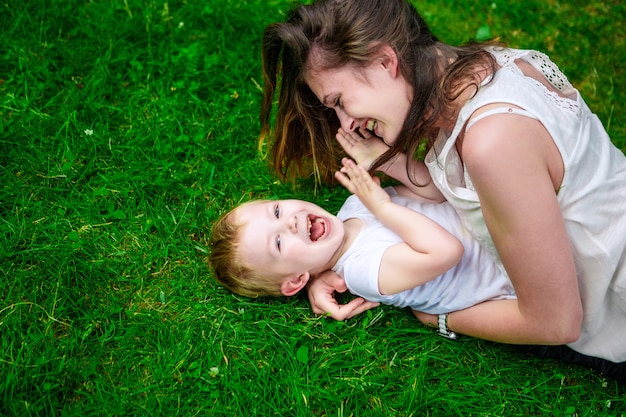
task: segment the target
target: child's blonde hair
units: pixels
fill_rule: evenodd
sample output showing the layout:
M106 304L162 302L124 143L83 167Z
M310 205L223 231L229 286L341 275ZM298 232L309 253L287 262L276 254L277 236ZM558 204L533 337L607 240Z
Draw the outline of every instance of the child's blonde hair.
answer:
M255 200L243 204L231 210L219 218L213 225L210 240L209 238L210 254L208 260L210 267L213 271L215 279L226 288L234 293L244 296L253 298L265 296L277 297L281 296L281 283L278 277L270 276L262 271L254 270L243 263L239 250L240 246L240 232L247 223L238 221L237 214L238 209L246 205L258 203L265 200Z

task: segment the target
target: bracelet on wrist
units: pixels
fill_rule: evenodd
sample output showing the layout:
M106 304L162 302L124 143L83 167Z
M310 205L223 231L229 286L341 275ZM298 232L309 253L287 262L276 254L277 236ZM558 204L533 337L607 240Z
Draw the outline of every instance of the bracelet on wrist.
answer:
M438 333L442 336L452 340L457 340L458 338L457 334L454 332L449 330L447 325L448 317L448 313L443 313L445 314L439 314L438 317Z

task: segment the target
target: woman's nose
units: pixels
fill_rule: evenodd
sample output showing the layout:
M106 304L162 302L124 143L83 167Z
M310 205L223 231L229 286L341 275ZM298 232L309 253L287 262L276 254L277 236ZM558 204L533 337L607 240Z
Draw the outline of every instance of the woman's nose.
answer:
M336 113L339 119L341 126L345 131L350 132L354 131L357 127L356 120L348 115L342 110L340 110L336 109Z

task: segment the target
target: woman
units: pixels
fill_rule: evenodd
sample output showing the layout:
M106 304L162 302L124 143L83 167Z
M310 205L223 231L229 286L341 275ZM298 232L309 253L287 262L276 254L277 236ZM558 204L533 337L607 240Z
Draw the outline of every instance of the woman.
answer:
M467 228L479 242L498 256L519 297L496 315L487 304L448 314L450 330L485 339L514 344L567 345L576 352L558 350L554 355L573 355L572 361L588 360L590 365L608 372L608 366L623 373L626 356L626 231L626 157L611 142L604 128L563 74L545 55L534 51L511 50L494 44L470 44L456 48L438 41L415 9L404 0L324 0L294 9L283 23L272 24L265 30L263 48L265 82L261 142L272 136L273 167L283 176L311 174L326 180L336 168L339 152L334 137L340 127L347 132L358 131L363 138L344 143L345 151L372 172L381 171L430 195L441 193L454 206ZM347 315L332 300L333 285L320 281L309 290L315 312L331 311L339 318ZM424 163L399 154L414 155L424 140L427 152ZM275 92L279 93L274 129L269 126ZM419 316L427 324L434 318Z

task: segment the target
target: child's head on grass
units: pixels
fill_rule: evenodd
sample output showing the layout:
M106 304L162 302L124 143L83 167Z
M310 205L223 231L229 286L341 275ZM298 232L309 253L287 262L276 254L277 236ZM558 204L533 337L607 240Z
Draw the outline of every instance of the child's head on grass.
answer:
M209 262L216 278L223 286L235 293L249 297L293 295L303 289L311 276L331 268L338 260L345 242L345 231L341 220L315 204L300 200L255 200L243 204L230 211L217 220L212 227Z
M213 225L210 240L210 249L209 263L214 273L216 280L226 288L234 293L248 297L256 297L269 296L276 297L280 296L280 282L277 277L269 276L261 270L250 267L244 262L240 249L241 244L240 240L247 223L239 218L238 214L245 206L261 203L262 200L246 202L221 216Z

